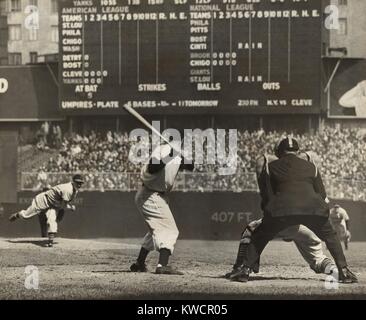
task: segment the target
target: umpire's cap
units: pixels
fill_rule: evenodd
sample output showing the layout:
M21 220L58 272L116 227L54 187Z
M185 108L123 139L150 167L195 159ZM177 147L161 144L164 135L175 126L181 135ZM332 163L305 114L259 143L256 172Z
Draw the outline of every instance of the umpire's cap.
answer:
M73 176L72 181L78 184L83 184L85 182L82 176L83 175L77 174Z
M299 151L299 146L298 141L291 137L287 137L283 139L275 146L275 155L279 158L287 151L291 152L295 152Z

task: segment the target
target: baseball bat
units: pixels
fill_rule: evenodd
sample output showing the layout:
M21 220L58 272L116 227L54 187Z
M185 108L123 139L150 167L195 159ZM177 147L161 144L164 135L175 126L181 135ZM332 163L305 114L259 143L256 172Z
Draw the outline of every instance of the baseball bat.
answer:
M133 116L138 120L146 127L156 134L164 141L173 149L179 154L181 154L181 150L177 150L177 148L171 144L169 140L166 138L155 128L144 118L135 110L130 106L126 104L123 105L123 106L125 110Z

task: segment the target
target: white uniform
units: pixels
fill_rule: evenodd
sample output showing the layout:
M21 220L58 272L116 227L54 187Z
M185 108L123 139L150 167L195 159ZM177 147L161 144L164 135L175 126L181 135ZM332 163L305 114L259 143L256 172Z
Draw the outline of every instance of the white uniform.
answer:
M57 233L58 229L57 216L57 210L55 209L50 209L45 213L47 220L47 232L50 233Z
M43 211L50 211L49 209L62 209L66 208L67 204L74 200L79 190L76 190L71 182L63 184L61 184L53 187L49 190L41 193L36 196L33 200L31 205L25 210L19 211L19 216L24 219L28 219L34 216L39 214ZM56 210L48 214L52 216L56 214Z
M179 234L174 218L169 206L168 194L172 189L181 164L182 158L178 156L169 161L162 170L152 174L148 172L148 165L144 166L141 173L141 177L143 185L138 191L136 195L135 200L138 209L142 215L148 227L149 231L145 236L143 242L142 247L149 251L157 250L158 251L163 248L168 249L172 254ZM171 148L167 145L161 146L160 155L156 155L154 150L155 157L163 158L170 152Z
M342 241L349 240L349 234L347 230L346 222L350 220L348 215L345 209L339 207L337 208L332 208L330 211L330 221L334 229L337 233L339 237Z

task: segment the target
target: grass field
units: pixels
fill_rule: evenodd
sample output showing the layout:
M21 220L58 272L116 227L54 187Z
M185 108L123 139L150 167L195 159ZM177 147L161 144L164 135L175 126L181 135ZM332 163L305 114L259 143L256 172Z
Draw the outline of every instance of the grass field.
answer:
M338 289L325 289L325 275L317 275L305 264L293 244L275 240L266 248L262 257L261 272L253 277L247 284L228 281L222 277L231 267L237 251L237 242L223 241L179 240L171 264L184 272L185 276L167 276L153 274L157 260L157 253L152 254L148 261L151 272L142 274L129 273L129 266L134 260L139 250L139 239L104 239L80 240L59 238L54 248L44 248L42 239L20 238L16 239L0 239L0 299L269 299L273 298L308 299L366 299L366 243L351 243L350 248L346 253L349 264L359 277L360 283L349 285L339 284ZM25 288L25 269L26 265L35 265L39 271L39 290L29 290Z

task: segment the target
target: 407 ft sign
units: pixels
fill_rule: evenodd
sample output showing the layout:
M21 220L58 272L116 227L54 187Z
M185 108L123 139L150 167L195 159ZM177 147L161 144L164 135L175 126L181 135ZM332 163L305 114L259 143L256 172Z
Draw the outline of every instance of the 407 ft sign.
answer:
M250 221L250 217L254 214L251 212L240 212L224 211L220 211L218 212L214 212L211 216L211 220L217 223L249 223Z

